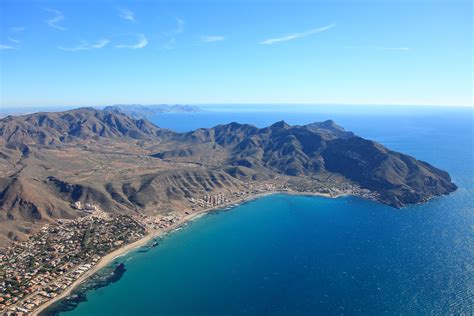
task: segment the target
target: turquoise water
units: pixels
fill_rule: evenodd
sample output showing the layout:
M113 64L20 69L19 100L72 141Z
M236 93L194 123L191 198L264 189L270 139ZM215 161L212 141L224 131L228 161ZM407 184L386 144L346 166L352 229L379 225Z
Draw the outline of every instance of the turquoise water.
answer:
M116 263L124 263L126 271L118 281L86 292L87 301L60 315L282 315L348 314L353 315L474 314L474 181L472 113L466 109L464 113L450 112L384 116L380 114L362 117L357 115L341 114L335 121L364 137L375 139L394 149L408 153L448 170L459 188L453 195L433 199L429 203L398 210L372 202L352 197L333 199L276 195L255 200L228 211L206 216L167 237L155 248L151 248L145 253L136 251L117 259ZM260 126L284 117L292 124L324 119L321 114L296 114L274 113L259 115L252 113L206 113L213 119L201 120L201 125L243 119ZM159 118L171 125L184 127L190 116L183 114Z

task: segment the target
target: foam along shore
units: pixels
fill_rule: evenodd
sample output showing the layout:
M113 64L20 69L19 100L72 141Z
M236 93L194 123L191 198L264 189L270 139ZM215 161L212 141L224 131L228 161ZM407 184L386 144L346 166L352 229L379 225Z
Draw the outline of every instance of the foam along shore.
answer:
M186 223L199 218L212 211L219 211L229 207L236 207L243 203L266 196L274 194L303 195L319 196L329 198L336 198L344 195L332 195L323 193L284 191L269 191L271 192L259 193L233 201L226 204L215 207L208 208L188 215L184 217L173 225L171 225L165 229L151 232L143 238L115 250L101 258L98 263L71 284L65 291L41 305L30 314L36 316L55 303L69 296L74 289L83 282L101 269L105 267L116 259L116 258L124 255L130 251L148 244L152 240L168 233L172 231Z

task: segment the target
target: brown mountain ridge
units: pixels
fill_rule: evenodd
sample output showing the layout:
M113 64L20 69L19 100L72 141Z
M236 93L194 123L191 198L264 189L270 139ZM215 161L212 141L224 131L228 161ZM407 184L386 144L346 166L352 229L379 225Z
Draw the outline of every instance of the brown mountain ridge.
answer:
M114 108L104 110L81 108L75 110L4 117L0 123L0 245L6 245L10 240L21 239L44 224L83 215L72 206L76 201L93 204L108 212L117 213L140 213L152 215L193 208L197 199L211 194L235 194L259 185L275 184L279 187L311 192L333 192L361 195L360 192L371 192L367 196L380 202L398 208L408 204L424 202L433 197L456 191L448 173L405 154L392 151L380 144L357 136L330 121L292 127L283 121L261 129L247 124L231 123L180 134L160 127L144 119L135 119Z

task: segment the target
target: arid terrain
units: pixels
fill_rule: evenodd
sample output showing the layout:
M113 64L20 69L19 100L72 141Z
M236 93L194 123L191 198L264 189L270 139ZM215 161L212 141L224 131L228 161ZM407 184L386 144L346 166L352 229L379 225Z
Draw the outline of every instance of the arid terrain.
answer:
M180 213L184 214L227 203L254 192L287 191L322 193L330 195L349 194L361 195L398 208L408 204L424 202L434 196L450 193L456 189L447 173L412 157L392 151L375 142L361 138L329 121L301 126L290 126L284 122L278 122L266 128L259 128L249 125L232 123L185 133L178 133L158 127L145 119L134 119L116 109L97 110L90 107L75 110L4 117L0 122L0 246L5 246L15 240L22 240L46 224L56 222L60 219L72 219L87 215L89 211L98 209L111 214L150 215Z

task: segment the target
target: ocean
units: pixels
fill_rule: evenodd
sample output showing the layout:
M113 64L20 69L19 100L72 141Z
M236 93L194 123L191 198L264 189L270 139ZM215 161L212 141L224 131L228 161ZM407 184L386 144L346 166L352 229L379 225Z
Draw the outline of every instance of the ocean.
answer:
M330 119L361 136L378 141L392 149L409 154L448 171L459 189L451 195L435 198L425 204L407 207L399 210L373 202L354 197L331 199L319 197L272 195L249 202L229 210L212 213L190 223L183 229L160 239L158 246L138 249L116 259L111 265L73 292L73 297L52 306L43 315L318 315L438 315L457 314L470 315L474 313L474 161L473 109L447 108L401 108L341 107L337 108L269 107L257 110L253 106L225 108L214 106L201 113L166 114L152 119L159 126L181 131L235 121L262 127L283 119L291 124L302 124Z

